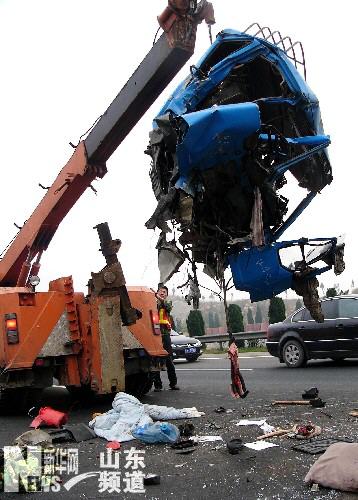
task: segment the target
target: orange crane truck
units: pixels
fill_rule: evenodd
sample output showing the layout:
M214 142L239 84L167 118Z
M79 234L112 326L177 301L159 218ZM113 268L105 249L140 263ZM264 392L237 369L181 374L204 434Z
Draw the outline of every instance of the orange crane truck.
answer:
M54 377L71 390L90 390L98 394L108 394L123 390L142 395L151 388L150 370L159 369L166 355L153 321L157 309L153 291L145 287L126 287L123 273L117 255L121 241L112 239L107 223L96 226L101 242L101 250L106 260L106 266L99 272L91 274L87 294L75 292L71 275L50 281L48 292L36 292L41 256L48 247L60 223L95 178L103 178L107 171L106 162L127 135L194 52L196 26L203 19L192 11L194 2L180 0L180 10L173 9L175 2L170 1L166 10L158 19L160 23L166 21L165 32L154 45L134 73L84 140L77 145L73 154L8 248L0 262L0 392L2 403L18 405L34 392L52 385Z

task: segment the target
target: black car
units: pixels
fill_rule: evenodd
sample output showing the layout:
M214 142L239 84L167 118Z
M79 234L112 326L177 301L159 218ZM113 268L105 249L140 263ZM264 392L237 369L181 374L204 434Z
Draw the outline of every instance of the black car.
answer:
M308 310L304 306L282 322L270 325L268 330L266 346L270 354L279 358L281 362L285 362L288 367L293 368L304 366L309 359L319 359L328 358L339 360L350 357L358 357L358 295L345 295L321 300L322 311L325 318L324 323L318 323L313 320Z
M202 353L202 344L199 340L182 335L178 333L171 329L171 338L173 354L173 359L183 358L190 362L196 361Z

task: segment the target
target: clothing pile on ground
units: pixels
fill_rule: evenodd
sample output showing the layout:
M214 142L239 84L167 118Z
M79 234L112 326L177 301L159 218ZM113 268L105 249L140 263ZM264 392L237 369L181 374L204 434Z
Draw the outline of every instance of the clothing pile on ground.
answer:
M122 392L116 395L112 404L113 409L103 414L98 416L89 422L89 426L93 429L97 436L107 439L109 441L125 442L134 439L133 433L139 428L151 423L156 420L166 421L166 420L194 418L204 415L195 408L188 408L178 409L171 407L143 404L135 397Z

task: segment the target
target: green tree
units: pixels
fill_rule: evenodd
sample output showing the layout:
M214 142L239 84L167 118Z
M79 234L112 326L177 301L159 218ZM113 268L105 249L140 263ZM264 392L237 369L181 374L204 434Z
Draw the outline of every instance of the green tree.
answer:
M200 310L191 310L186 321L187 326L189 334L191 337L195 337L205 335L205 324Z
M240 306L236 304L230 304L228 308L229 323L231 328L232 333L240 332L244 331L244 327L243 318L242 312Z
M228 305L228 318L229 324L228 326L233 333L241 332L244 331L244 325L242 311L239 305L233 304ZM244 347L245 343L244 340L236 340L237 347Z
M208 317L208 324L209 328L213 328L215 325L214 314L212 310L209 310Z
M337 295L337 291L335 287L330 287L332 288L328 288L326 292L326 297L333 297Z
M295 310L296 310L300 309L303 305L302 301L300 300L302 299L297 299L296 301Z
M269 323L271 324L280 322L284 320L286 315L285 310L285 305L283 299L279 297L274 297L270 299L269 310Z
M219 326L220 328L220 318L218 312L215 312L214 317L214 327L218 328Z
M262 318L262 313L261 308L259 303L258 302L256 309L255 320L255 324L259 324L262 323L263 319Z
M254 319L253 315L252 308L248 308L247 315L247 323L250 324L254 324Z

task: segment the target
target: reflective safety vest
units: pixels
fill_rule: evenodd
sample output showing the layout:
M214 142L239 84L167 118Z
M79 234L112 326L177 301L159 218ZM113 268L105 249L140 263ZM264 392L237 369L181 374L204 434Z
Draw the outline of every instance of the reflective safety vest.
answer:
M158 309L159 323L160 325L164 325L170 328L171 328L172 325L171 324L170 315L166 307L165 306L161 307L159 304Z

